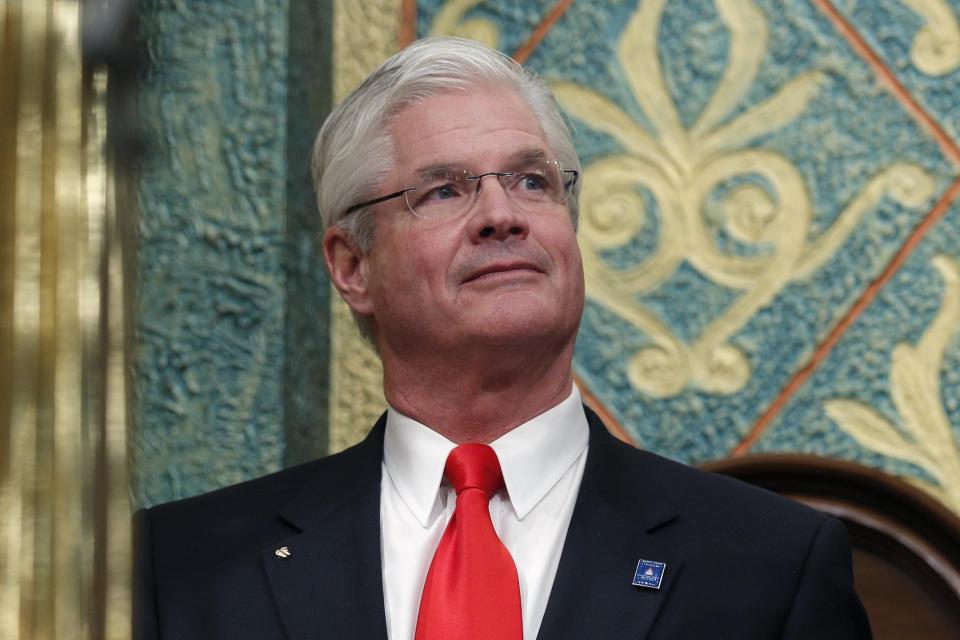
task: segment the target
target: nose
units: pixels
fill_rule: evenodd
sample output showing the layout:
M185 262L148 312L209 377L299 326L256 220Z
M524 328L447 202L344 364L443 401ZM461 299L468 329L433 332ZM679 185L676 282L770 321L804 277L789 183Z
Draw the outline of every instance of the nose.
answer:
M497 240L502 241L512 237L520 239L525 238L529 232L529 221L527 215L508 195L501 181L496 174L489 174L480 177L477 182L476 198L469 214L469 229L471 237L476 243L488 240Z

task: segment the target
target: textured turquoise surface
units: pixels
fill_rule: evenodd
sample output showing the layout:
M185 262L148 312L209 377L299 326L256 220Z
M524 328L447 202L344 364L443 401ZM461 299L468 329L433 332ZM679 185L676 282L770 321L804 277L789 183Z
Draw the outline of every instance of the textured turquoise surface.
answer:
M957 89L960 84L960 62L950 66L952 70L933 73L926 73L918 68L910 53L916 35L925 25L924 19L901 0L876 0L872 2L845 1L835 3L838 9L860 33L873 49L895 73L897 78L918 101L941 125L954 140L960 139L960 101L957 96ZM941 0L954 17L960 16L960 0Z
M940 254L960 259L960 210L955 204L953 211L938 224L880 295L844 336L830 356L777 419L757 445L757 451L796 450L861 461L891 472L926 477L922 469L908 466L903 462L864 451L824 413L824 403L836 398L858 400L876 409L891 423L902 430L905 426L890 398L891 351L899 343L916 344L940 309L943 296L943 281L930 261ZM947 346L940 374L941 398L952 425L956 441L960 443L960 331L956 331Z
M140 3L142 37L147 55L137 108L148 143L139 181L140 217L134 309L134 433L131 444L134 503L141 506L194 494L278 469L285 463L326 450L326 286L315 250L315 225L306 170L309 141L322 115L324 94L303 94L329 77L317 78L317 63L308 60L291 73L288 52L323 54L325 43L312 38L325 3L189 3L150 1ZM290 11L308 19L294 22L301 30L287 31ZM295 90L287 90L290 77L299 80ZM304 80L302 66L315 74Z
M329 310L331 290L320 250L320 225L309 167L309 157L315 135L332 105L332 63L329 52L332 48L332 0L291 0L289 4L288 83L287 93L286 166L287 215L286 226L286 311L284 385L285 467L328 454L329 331Z

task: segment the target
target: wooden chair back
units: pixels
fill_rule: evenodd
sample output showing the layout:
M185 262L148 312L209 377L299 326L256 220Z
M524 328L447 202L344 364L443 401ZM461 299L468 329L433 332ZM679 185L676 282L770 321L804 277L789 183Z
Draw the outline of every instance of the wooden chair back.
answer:
M960 518L923 492L903 481L867 467L848 462L798 454L762 454L722 460L703 465L705 469L734 477L804 503L837 517L847 525L852 544L856 588L866 608L876 640L960 640Z

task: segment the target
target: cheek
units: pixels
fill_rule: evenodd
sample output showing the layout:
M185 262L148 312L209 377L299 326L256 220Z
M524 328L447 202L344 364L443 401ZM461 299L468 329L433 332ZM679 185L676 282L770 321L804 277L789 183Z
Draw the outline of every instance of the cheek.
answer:
M423 249L422 245L414 256L412 254L409 264L409 268L411 275L421 281L430 280L432 275L436 272L437 268L435 257Z
M565 290L571 299L583 298L585 289L583 266L581 254L575 236L571 235L562 239L557 255L557 259L560 263L559 267L564 273L564 277L566 281Z
M389 282L396 286L409 286L409 281L421 278L429 268L430 253L427 248L428 238L424 238L418 227L411 223L419 221L404 217L392 219L391 224L382 221L378 227L376 240L377 262L376 266L378 274L385 283Z
M447 286L447 280L450 268L455 259L459 245L457 238L452 236L450 227L429 227L424 224L423 233L419 233L408 238L406 249L409 253L409 265L411 276L417 278L419 283L428 288L432 289L443 288Z
M557 252L559 259L563 261L565 266L569 273L578 273L582 274L582 260L581 255L576 237L572 229L569 232L555 238L555 246L558 247Z
M575 261L570 270L570 277L573 282L570 289L575 300L579 300L581 308L585 294L585 281L582 262L578 252L575 257Z
M388 298L384 302L392 307L399 305L412 305L422 307L445 296L449 263L444 252L427 238L408 236L401 242L391 245L390 260L381 260L377 267L379 279L377 285L381 299Z

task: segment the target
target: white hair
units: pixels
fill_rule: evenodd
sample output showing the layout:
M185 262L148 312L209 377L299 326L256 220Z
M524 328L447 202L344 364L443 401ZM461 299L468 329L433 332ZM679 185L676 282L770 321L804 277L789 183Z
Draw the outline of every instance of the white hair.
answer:
M554 96L544 81L504 54L474 41L449 36L418 40L390 58L330 113L315 141L312 154L312 171L323 231L335 224L340 226L357 249L365 254L375 241L369 207L346 216L346 210L353 204L375 197L382 182L393 167L394 151L389 129L392 119L403 109L440 93L486 86L504 86L515 91L527 103L539 122L550 150L565 169L581 170L569 130ZM577 225L579 180L568 202L571 219Z

